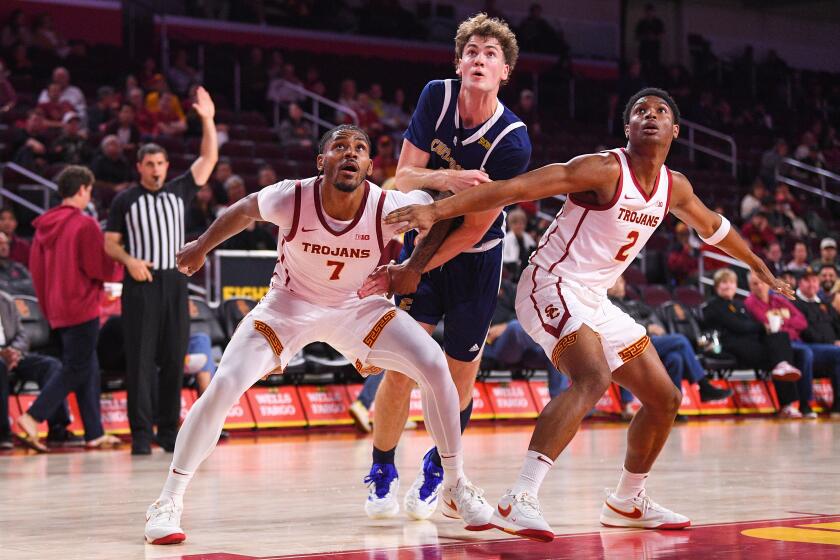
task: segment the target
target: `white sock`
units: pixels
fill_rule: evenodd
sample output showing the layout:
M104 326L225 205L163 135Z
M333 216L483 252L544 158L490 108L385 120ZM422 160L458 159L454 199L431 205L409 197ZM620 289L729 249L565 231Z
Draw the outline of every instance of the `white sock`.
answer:
M628 499L636 497L640 495L644 489L646 480L649 473L638 474L629 472L626 468L623 467L620 479L615 491L616 498L624 499Z
M170 466L170 470L159 499L164 499L171 498L177 506L183 507L183 497L187 487L192 478L194 473L184 471L173 466Z
M546 456L536 451L530 450L526 453L526 457L517 480L511 491L514 496L524 491L536 498L540 487L545 477L553 465L553 461Z
M445 488L455 487L460 479L465 477L463 469L463 455L460 453L454 455L448 456L445 455L439 451L441 461L441 465L444 471L443 482L444 489Z

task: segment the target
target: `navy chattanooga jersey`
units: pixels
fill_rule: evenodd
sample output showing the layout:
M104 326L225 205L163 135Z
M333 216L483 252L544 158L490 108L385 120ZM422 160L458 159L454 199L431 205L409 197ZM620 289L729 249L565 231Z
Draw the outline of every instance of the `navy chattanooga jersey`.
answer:
M424 87L404 137L418 148L431 155L427 168L474 169L485 171L492 180L506 180L523 173L527 168L531 153L531 144L524 123L509 109L500 102L491 118L476 128L463 128L458 112L458 96L461 84L460 80L432 80ZM491 240L504 238L504 213L500 213L478 245ZM413 244L414 232L408 232L405 242Z

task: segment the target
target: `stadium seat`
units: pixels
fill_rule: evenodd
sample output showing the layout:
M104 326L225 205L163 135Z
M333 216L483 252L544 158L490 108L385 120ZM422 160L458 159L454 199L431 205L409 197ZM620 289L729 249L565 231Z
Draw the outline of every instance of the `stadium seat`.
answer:
M643 286L647 284L647 279L645 273L639 268L635 266L629 266L623 274L626 283L634 286L639 287Z
M674 300L690 308L700 307L704 303L705 299L702 293L696 288L692 286L680 286L674 289Z
M221 318L224 331L228 338L232 337L235 330L239 323L257 304L255 300L248 298L232 298L223 302L221 308Z
M228 340L213 311L204 299L196 296L190 296L188 301L190 318L190 333L205 332L210 336L211 342L214 346L225 346Z
M652 307L657 307L671 300L671 294L666 288L660 285L648 285L641 288L642 297L642 301L646 304Z

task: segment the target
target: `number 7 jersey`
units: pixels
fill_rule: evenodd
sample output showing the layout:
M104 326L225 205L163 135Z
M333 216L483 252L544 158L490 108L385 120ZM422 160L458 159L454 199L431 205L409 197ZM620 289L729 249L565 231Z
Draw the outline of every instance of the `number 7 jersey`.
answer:
M587 203L574 193L570 195L552 225L547 229L530 260L535 265L562 279L569 279L591 288L606 290L611 287L635 258L668 213L672 186L671 171L663 164L650 196L645 193L629 165L629 156L624 148L608 150L619 162L621 170L618 186L612 200L603 205Z
M271 289L285 290L323 307L340 307L358 302L357 291L379 262L383 249L399 226L382 224L382 217L395 209L412 204L430 204L433 198L427 193L418 190L407 193L396 191L386 191L367 181L357 188L363 190L363 200L353 219L345 222L332 219L323 208L321 198L322 179L314 177L297 181L286 180L264 188L258 194L259 209L262 218L275 224L280 228L278 244L278 259L271 282Z

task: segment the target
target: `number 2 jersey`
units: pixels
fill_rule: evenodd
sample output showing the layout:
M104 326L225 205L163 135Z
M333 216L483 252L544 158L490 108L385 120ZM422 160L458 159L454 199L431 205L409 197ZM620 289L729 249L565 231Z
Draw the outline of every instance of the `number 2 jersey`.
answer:
M327 307L341 307L358 301L357 290L377 265L384 247L393 236L398 226L382 224L382 217L394 210L412 204L429 204L434 199L427 193L418 189L407 194L397 191L385 191L368 181L358 187L364 191L363 200L354 218L350 221L341 221L331 218L322 207L321 194L322 178L313 177L300 180L285 180L262 189L257 196L261 217L279 226L278 257L270 288L289 291L313 303Z
M568 279L588 287L604 291L611 287L635 258L668 213L672 186L671 173L664 164L661 168L655 185L649 196L641 187L629 165L629 156L623 148L608 151L620 162L621 170L619 182L614 196L606 205L588 204L575 194L570 195L552 225L547 229L530 260L532 264L562 279Z

